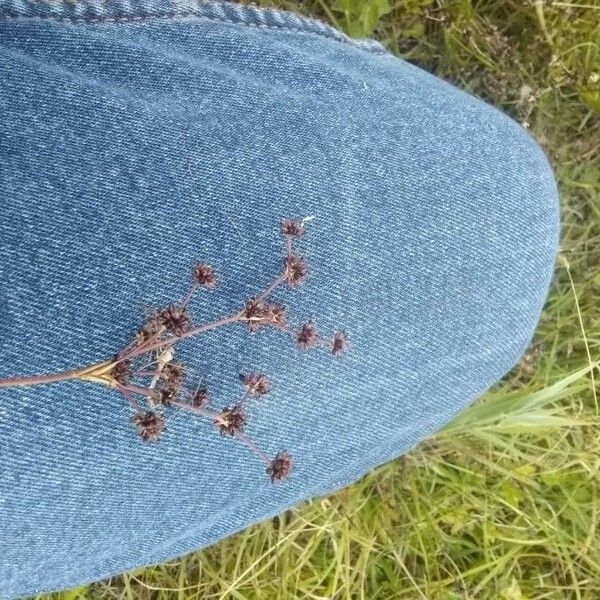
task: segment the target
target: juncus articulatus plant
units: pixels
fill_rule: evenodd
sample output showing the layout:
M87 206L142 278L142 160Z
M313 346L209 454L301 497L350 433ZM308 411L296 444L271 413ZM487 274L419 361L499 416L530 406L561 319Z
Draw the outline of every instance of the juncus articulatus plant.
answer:
M295 250L295 242L305 234L305 220L287 219L280 222L280 232L285 242L281 271L261 292L247 299L237 311L208 322L196 323L188 306L195 294L218 288L218 276L210 265L200 262L192 268L190 289L180 302L170 304L152 313L145 321L129 342L110 359L87 367L47 375L0 378L0 388L18 386L56 383L75 379L108 386L115 389L130 405L133 411L131 422L143 442L156 442L164 435L166 428L166 409L171 408L187 411L212 422L215 428L222 436L235 438L244 444L265 463L267 474L273 482L285 479L292 470L292 457L285 451L280 451L273 457L268 457L245 433L248 421L245 405L272 391L272 383L266 374L255 372L239 373L241 389L239 398L221 410L212 410L209 390L201 384L191 387L187 384L185 366L175 360L175 346L182 341L222 327L241 324L252 334L266 328L276 329L291 337L299 349L304 350L314 347L324 348L336 356L347 350L349 345L344 331L336 331L331 338L320 335L312 321L295 326L289 322L287 306L269 300L274 291L281 287L296 288L305 281L308 271L306 260Z

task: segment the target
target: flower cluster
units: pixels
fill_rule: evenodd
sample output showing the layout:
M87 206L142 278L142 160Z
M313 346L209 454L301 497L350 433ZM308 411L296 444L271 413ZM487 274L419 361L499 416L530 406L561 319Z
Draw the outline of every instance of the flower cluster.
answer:
M271 382L264 373L250 372L238 375L244 390L237 402L219 410L211 409L211 398L206 386L200 383L193 391L187 384L185 367L175 360L175 347L180 341L226 326L242 325L253 334L268 328L275 329L290 337L299 349L304 350L313 347L325 348L336 357L350 347L345 333L337 330L331 338L322 336L312 321L295 326L290 323L287 307L271 300L272 292L281 287L296 288L305 281L309 272L306 261L295 249L294 243L305 234L304 220L286 219L280 223L280 232L285 241L285 250L280 273L259 293L245 300L235 312L206 323L195 323L189 308L191 299L201 290L212 291L218 286L218 278L213 268L204 262L193 265L191 287L180 302L170 304L156 311L147 318L128 344L109 360L79 369L45 375L23 376L0 379L0 388L7 387L53 383L73 379L111 386L119 391L135 411L130 420L144 442L155 442L161 438L166 428L166 412L174 409L185 410L210 420L220 435L235 438L242 442L265 463L267 474L273 482L285 479L292 470L292 457L285 451L280 451L271 459L246 434L248 417L245 408L247 401L256 400L272 391Z
M168 305L149 316L129 344L114 357L109 373L110 384L120 391L135 410L131 419L141 439L148 442L160 440L166 428L165 409L185 410L210 420L221 435L238 439L254 452L266 465L266 473L273 482L285 479L292 470L292 457L283 450L271 458L261 451L246 434L248 419L244 404L271 392L271 381L264 373L250 372L238 375L244 390L237 402L219 410L211 409L211 400L207 387L201 383L193 390L187 387L184 366L174 360L175 345L183 339L225 326L241 324L253 333L268 328L276 329L289 336L300 350L316 347L327 348L334 357L347 350L349 345L345 333L337 330L331 338L321 336L313 322L305 322L296 327L290 323L287 307L270 299L273 292L279 287L296 288L306 280L309 271L305 259L295 251L294 242L305 234L304 222L297 219L288 219L281 222L280 231L286 243L281 271L261 293L247 299L237 311L208 323L196 324L190 314L189 303L200 289L214 290L219 280L211 265L199 263L192 268L192 284L187 294L180 302ZM140 362L146 366L137 367Z

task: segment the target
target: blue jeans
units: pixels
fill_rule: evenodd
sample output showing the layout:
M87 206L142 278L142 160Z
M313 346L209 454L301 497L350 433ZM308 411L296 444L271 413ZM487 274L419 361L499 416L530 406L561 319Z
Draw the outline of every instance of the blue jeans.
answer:
M277 287L272 299L287 305L290 323L312 322L324 334L345 330L351 347L335 358L325 346L301 351L287 331L268 326L254 332L238 323L180 341L175 352L192 381L205 384L218 411L240 395L239 372L266 373L272 391L247 404L247 436L270 457L285 448L295 463L289 478L272 484L259 457L233 436L220 436L211 421L172 406L160 406L167 427L159 440L146 444L131 426L132 406L115 388L77 379L51 384L0 388L0 598L71 587L196 550L311 497L348 485L374 467L401 455L447 422L507 372L528 346L547 293L557 251L558 207L554 176L542 151L520 126L493 108L389 53L375 41L353 41L326 25L285 12L192 0L83 0L74 3L0 0L0 377L54 373L107 360L128 342L147 313L185 296L192 264L203 260L219 274L216 289L199 289L189 307L198 323L234 312L279 273L286 238L277 231L281 218L300 217L305 234L293 243L310 268L299 288Z

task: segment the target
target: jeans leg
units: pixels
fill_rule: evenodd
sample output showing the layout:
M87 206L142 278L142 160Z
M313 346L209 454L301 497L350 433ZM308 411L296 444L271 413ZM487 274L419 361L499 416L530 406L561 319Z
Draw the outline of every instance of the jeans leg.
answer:
M147 311L180 299L188 289L190 266L200 259L216 268L220 285L195 297L189 307L198 323L229 314L262 289L281 268L283 241L276 228L283 217L308 218L297 248L310 267L305 283L296 289L278 288L272 298L286 305L293 326L309 321L326 334L341 328L348 333L351 349L336 359L323 347L300 352L288 334L269 327L253 333L237 325L183 341L176 350L190 377L205 381L217 411L239 398L239 372L265 372L273 384L271 392L248 406L248 435L271 457L284 447L295 459L290 479L272 485L259 458L237 440L217 435L210 421L165 406L166 431L156 444L143 443L130 423L131 407L113 388L82 381L0 389L0 597L5 598L68 587L167 559L209 544L313 496L347 485L370 469L401 454L438 429L508 371L528 346L546 296L557 250L558 208L554 176L542 151L523 129L497 110L388 53L374 41L354 42L327 26L283 12L187 0L83 1L58 5L26 0L0 0L0 378L73 369L112 357L132 336Z

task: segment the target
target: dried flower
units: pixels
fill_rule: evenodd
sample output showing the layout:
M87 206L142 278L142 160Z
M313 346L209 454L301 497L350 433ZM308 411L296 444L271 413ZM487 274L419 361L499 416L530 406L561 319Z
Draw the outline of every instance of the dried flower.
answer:
M266 394L270 391L271 387L269 380L264 374L258 373L250 373L248 374L240 374L240 379L244 385L247 392L251 395L262 395Z
M247 422L243 404L252 397L261 396L271 391L271 383L265 374L253 372L239 375L245 390L237 404L217 412L205 408L209 403L209 395L205 387L199 385L195 392L184 387L185 372L182 365L174 360L175 346L185 337L195 336L235 323L245 323L251 332L269 326L291 335L302 350L314 345L328 347L334 356L345 351L349 345L345 332L337 331L331 339L321 337L311 322L306 322L297 330L289 326L286 306L271 301L274 291L285 286L293 288L301 284L307 276L308 266L302 257L295 252L294 241L305 234L304 219L285 219L280 222L280 231L284 238L283 268L257 295L246 300L244 307L238 307L235 311L200 324L193 323L187 307L200 286L209 289L217 287L217 275L207 263L196 263L192 268L193 282L182 300L159 310L148 316L140 329L128 345L122 347L112 359L71 371L41 376L0 378L0 388L77 379L112 385L130 403L134 413L131 420L144 442L160 439L165 426L165 419L160 406L182 409L211 420L222 435L235 437L267 464L266 470L272 482L284 480L292 470L292 457L282 450L271 460L244 432ZM139 383L137 378L144 378L145 383Z
M301 349L305 349L311 346L315 345L318 340L318 335L314 326L310 323L306 323L302 325L300 330L296 336L296 341L298 345Z
M339 331L334 334L332 345L332 355L336 356L346 351L349 347L349 343L346 334L343 332Z
M164 427L164 419L156 413L151 411L145 412L137 412L131 419L135 425L140 436L145 441L154 441L159 439Z
M160 311L159 316L161 323L166 329L176 335L180 335L189 330L191 323L190 319L185 309L174 305L171 305Z
M234 436L236 432L243 433L246 422L246 417L243 409L239 406L235 406L231 408L225 408L219 413L218 417L214 422L219 428L221 435L227 435Z
M205 387L201 387L196 390L192 396L192 405L198 408L203 408L208 405L210 400L208 392Z
M308 271L307 265L303 258L294 254L290 254L285 257L284 262L283 280L291 288L300 285L306 276Z
M155 403L165 406L170 406L172 401L175 400L179 391L178 387L173 385L169 385L158 390L154 390L152 397Z
M158 314L154 314L147 318L144 324L137 333L135 337L135 344L140 345L148 341L156 336L162 328L162 320Z
M116 364L111 371L112 376L116 382L122 385L126 385L129 383L130 371L130 361L124 360L117 363ZM117 358L115 356L115 361Z
M246 302L244 316L246 320L247 326L250 331L256 331L263 325L266 314L266 307L263 302L259 302L253 299Z
M280 226L280 230L282 234L291 238L298 238L303 235L304 231L302 222L297 219L286 219L281 222Z
M265 322L271 325L277 326L281 326L285 324L287 317L287 310L285 306L277 303L270 303L265 306L264 314Z
M217 283L217 279L215 274L213 270L208 264L199 263L193 267L193 275L195 282L202 286L206 288L211 289L215 288Z
M170 386L174 387L178 387L182 381L184 372L183 367L180 363L174 362L170 362L165 364L160 373L160 377Z
M280 451L272 460L266 471L270 477L272 482L283 480L288 477L292 469L292 457L288 454L286 452Z

